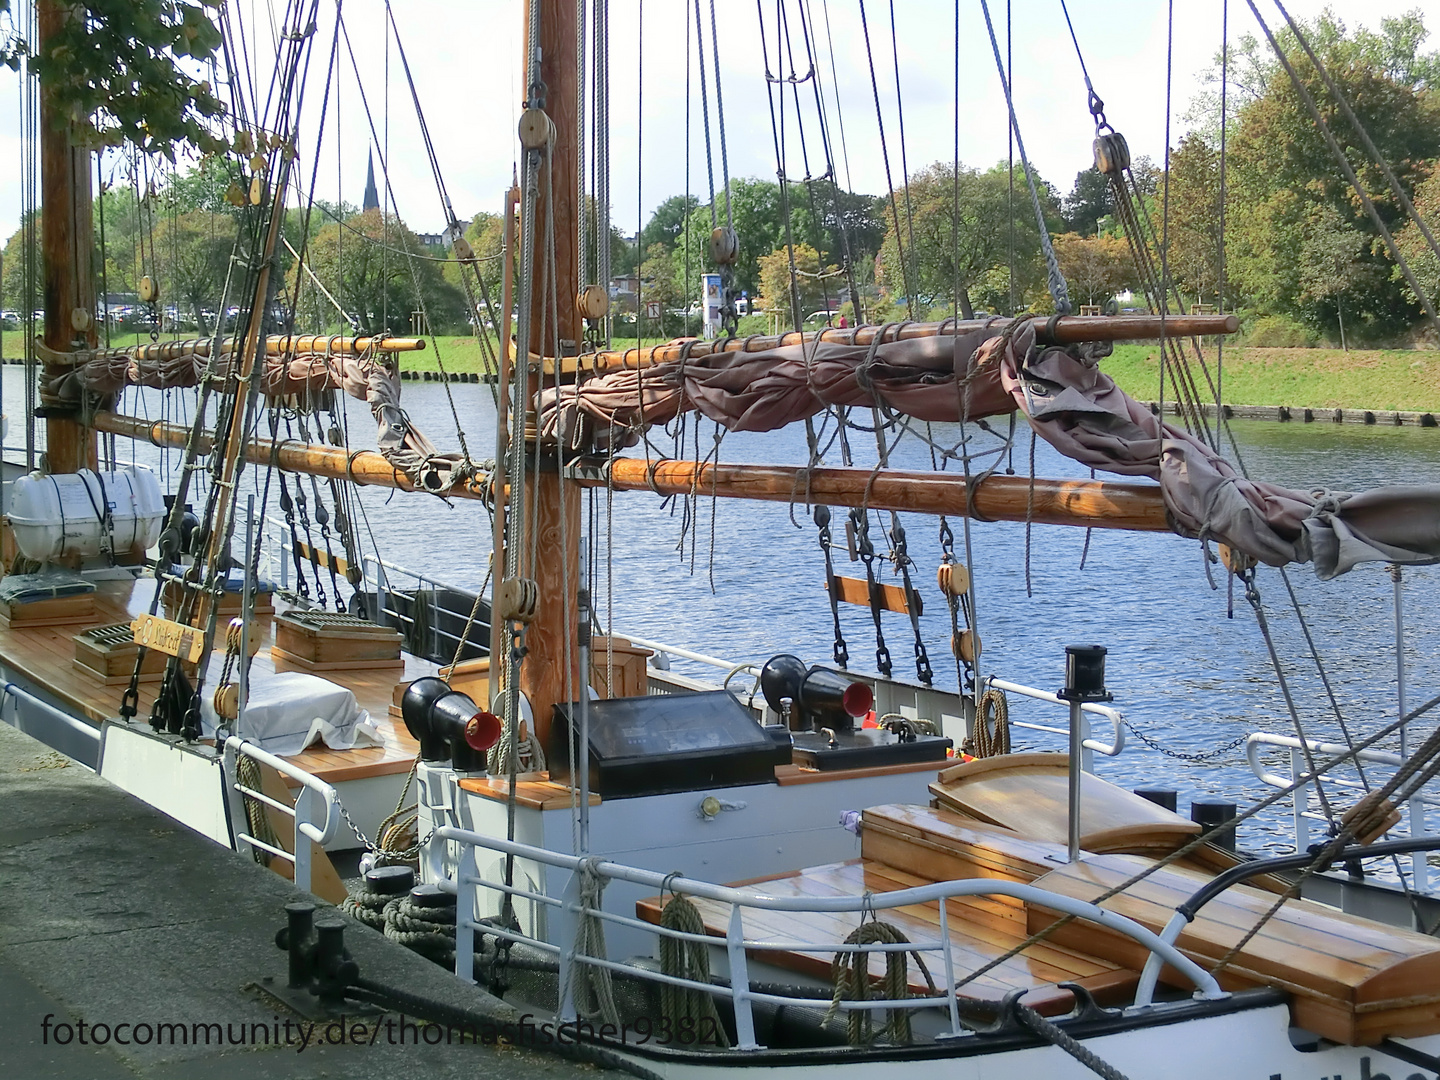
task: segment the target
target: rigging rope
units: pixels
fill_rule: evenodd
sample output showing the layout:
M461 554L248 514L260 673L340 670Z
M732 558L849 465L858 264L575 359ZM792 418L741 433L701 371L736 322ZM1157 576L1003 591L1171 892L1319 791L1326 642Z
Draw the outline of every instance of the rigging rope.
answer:
M992 50L1006 100L1010 127L1013 133L1031 196L1041 245L1047 267L1047 284L1058 314L1069 314L1072 309L1067 286L1055 255L1039 198L1035 177L1028 160L1013 103L1010 78L1002 62L987 0L981 1Z

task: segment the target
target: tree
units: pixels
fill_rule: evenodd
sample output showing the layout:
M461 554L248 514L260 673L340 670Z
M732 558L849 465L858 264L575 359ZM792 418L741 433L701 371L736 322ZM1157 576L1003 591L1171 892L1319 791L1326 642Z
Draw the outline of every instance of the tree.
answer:
M683 305L685 295L680 279L683 272L676 259L673 251L662 242L657 242L650 245L640 271L641 283L641 296L645 304L659 304L660 314L659 326L662 333L673 327L683 323L683 315L676 315L675 311ZM651 322L644 318L644 310L638 312L638 318L643 322Z
M701 205L698 197L691 195L674 195L662 202L656 209L640 235L641 249L647 252L647 259L654 244L661 244L668 250L673 251L678 240L682 238L686 220L692 212Z
M1188 134L1171 156L1169 179L1169 272L1182 298L1193 298L1194 303L1217 302L1220 233L1218 153L1199 135Z
M227 215L193 211L164 217L158 223L154 234L155 278L160 288L162 304L175 303L180 311L189 311L202 331L211 332L216 328L205 315L206 310L218 313L235 242L235 221ZM239 300L232 292L232 300Z
M225 146L213 129L226 110L208 82L192 78L176 60L188 57L198 68L212 62L222 42L221 32L205 9L219 7L217 2L190 3L185 0L126 0L122 3L94 1L74 9L42 49L30 56L28 65L39 78L42 93L69 124L73 141L93 147L131 144L146 153L159 153L173 160L177 149L187 144L207 153ZM0 61L16 70L27 46L18 38L0 42ZM10 0L0 0L0 12L10 11Z
M464 237L471 247L477 261L475 270L462 266L452 255L442 266L442 278L460 294L464 296L466 280L477 304L483 305L483 297L473 277L477 269L498 315L501 302L504 273L503 245L504 223L503 216L482 211L474 215L464 230Z
M1299 300L1315 305L1334 305L1342 349L1347 349L1343 311L1345 294L1355 286L1357 273L1361 268L1360 257L1365 246L1365 238L1353 225L1328 206L1312 206L1308 212L1303 237L1299 275L1301 289Z
M735 289L754 295L759 291L758 258L784 245L787 237L779 185L768 180L739 178L730 180L731 215L739 244L739 255L734 265ZM708 205L697 208L688 216L678 247L688 244L690 252L699 253L693 269L696 274L714 269L709 257L709 246L712 229L711 210ZM793 197L790 201L790 234L798 242L814 234L815 221L809 211L808 200L799 204ZM715 209L715 225L721 227L726 224L725 196L717 191Z
M1073 232L1054 238L1054 247L1058 262L1074 299L1085 298L1082 302L1091 305L1105 302L1126 287L1134 273L1128 244L1120 238L1103 236L1084 237Z
M1066 230L1084 237L1092 236L1098 231L1100 221L1114 212L1108 179L1093 166L1078 173L1072 191L1063 201L1063 219Z
M1045 278L1039 258L1039 236L1023 174L1017 173L1017 195L1011 203L1006 164L984 172L961 166L958 175L950 162L938 162L912 175L905 191L897 192L904 245L897 242L893 220L877 260L876 280L891 297L902 299L908 294L914 297L916 316L933 303L948 309L955 299L964 318L973 317L976 302L1000 311L1008 307L1011 228L1015 238L1015 281L1017 298L1022 298ZM1054 214L1055 198L1048 185L1040 185L1043 206ZM907 194L911 221L904 218ZM903 246L904 266L899 256ZM909 243L913 226L914 244Z
M437 263L427 259L408 259L401 253L427 254L413 233L399 220L375 209L352 216L343 223L333 222L321 229L310 246L309 262L313 271L364 333L407 333L422 296L433 328L465 322L464 297L441 276ZM294 296L297 287L292 270L291 292ZM418 277L420 296L415 292Z
M1411 220L1396 237L1397 246L1415 274L1418 282L1433 303L1440 299L1440 259L1431 248L1416 223ZM1440 226L1440 167L1437 167L1428 179L1417 188L1413 201L1416 211L1429 226L1432 237ZM1393 271L1397 278L1403 277L1398 266Z
M1226 263L1239 301L1252 312L1297 318L1318 332L1334 337L1343 313L1346 338L1392 339L1405 333L1421 315L1412 294L1397 274L1378 230L1340 170L1290 78L1265 42L1245 37L1231 53ZM1420 51L1427 34L1419 12L1381 21L1379 33L1362 28L1352 32L1328 11L1300 28L1406 192L1411 194L1430 173L1440 152L1440 55ZM1401 230L1406 216L1379 169L1288 27L1276 32L1280 45L1389 230ZM1337 242L1351 250L1344 228L1354 229L1361 241L1352 261L1344 258L1343 287L1321 287L1306 260ZM1202 122L1195 131L1212 156L1218 147L1218 62L1193 112ZM1172 174L1172 204L1185 185ZM1337 273L1326 254L1327 277Z
M41 302L42 283L38 252L35 269L34 294L27 297L24 286L25 278L24 222L22 218L22 226L9 237L3 249L3 277L0 281L0 307L24 314L37 308ZM41 216L38 210L28 212L33 215L35 235L39 237L41 226Z
M841 272L834 265L822 268L819 252L807 244L797 244L794 250L796 272L793 293L789 250L782 247L759 259L760 292L767 308L781 312L787 324L797 328L809 312L819 309L828 302L833 303L838 295L837 289L832 283Z

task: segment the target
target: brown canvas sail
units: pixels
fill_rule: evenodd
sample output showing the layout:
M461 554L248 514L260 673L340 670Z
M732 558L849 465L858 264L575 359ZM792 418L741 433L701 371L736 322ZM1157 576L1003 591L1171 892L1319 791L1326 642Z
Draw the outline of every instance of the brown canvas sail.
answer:
M852 345L828 341L753 352L718 352L661 363L646 370L625 370L543 392L540 413L542 439L553 440L583 424L599 445L621 447L638 441L640 431L693 408L733 431L770 431L837 406L879 406L923 421L954 422L1022 410L1039 436L1080 464L1123 475L1157 480L1177 532L1211 538L1269 565L1311 561L1321 579L1331 578L1366 560L1416 564L1440 560L1440 486L1400 485L1359 493L1297 490L1246 478L1202 441L1161 419L1122 392L1099 367L1099 349L1037 346L1037 322L997 320L987 328L959 334Z

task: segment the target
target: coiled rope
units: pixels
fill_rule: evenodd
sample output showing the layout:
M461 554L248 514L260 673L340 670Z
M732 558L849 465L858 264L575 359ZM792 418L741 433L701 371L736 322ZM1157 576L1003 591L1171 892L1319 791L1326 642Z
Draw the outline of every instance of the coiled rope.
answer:
M271 821L265 805L253 797L245 794L243 801L247 829L251 837L261 844L283 850L281 840ZM262 790L262 779L258 762L248 756L238 755L236 763L236 779L241 787L256 791ZM258 846L252 846L253 857L258 864L268 867L272 858L269 852Z
M453 967L455 955L456 909L454 903L437 906L428 906L417 903L408 895L393 900L385 906L383 932L386 937L444 966Z
M870 1001L869 952L856 950L835 953L831 968L833 996L823 1022L828 1024L840 1010L841 1001ZM904 1045L912 1041L911 1023L908 1011L899 1008L888 1010L887 1022L877 1031L874 1026L874 1010L849 1010L846 1017L848 1042L854 1046L864 1046L880 1037L893 1044ZM936 986L921 956L915 951L891 951L886 953L885 975L878 982L879 1000L902 1000L909 997L907 956L913 956L933 996ZM896 944L910 941L894 924L875 919L863 923L844 940L846 945Z
M982 694L978 703L972 739L973 756L984 758L1011 753L1011 743L1008 706L1008 702L1004 692L992 687Z
M728 1049L730 1044L712 995L702 990L665 983L661 987L661 1013L672 1031L692 1030L697 1033L709 1031L716 1033L717 1046ZM710 980L709 947L702 941L686 941L662 935L659 944L659 956L662 974L707 984ZM706 933L699 909L687 898L677 893L662 909L660 923L661 928L702 936Z

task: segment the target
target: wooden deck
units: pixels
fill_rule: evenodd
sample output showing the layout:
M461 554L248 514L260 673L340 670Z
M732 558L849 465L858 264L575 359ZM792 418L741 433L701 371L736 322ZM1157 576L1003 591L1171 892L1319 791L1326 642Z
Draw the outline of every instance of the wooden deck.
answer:
M1217 976L1227 990L1269 986L1289 992L1294 1024L1340 1044L1367 1046L1388 1038L1440 1034L1440 941L1302 900L1287 900ZM1156 862L1148 855L1086 853L1079 863L1067 864L1064 846L944 809L885 805L864 812L861 859L737 884L771 896L863 896L934 882L982 877L1027 882L1053 893L1090 901ZM1048 1014L1067 1010L1071 995L1055 985L1068 980L1087 986L1105 1003L1128 1004L1149 951L1129 937L1084 920L1054 927L1059 915L1042 905L1001 897L958 897L946 902L956 974L963 977L1041 930L1049 935L959 990L965 996L992 1000L1013 989L1029 989L1025 1002ZM745 912L746 939L790 946L779 950L751 950L756 959L828 980L831 952L804 951L803 947L839 943L859 925L859 914ZM1275 892L1239 884L1210 902L1182 932L1176 945L1204 968L1211 969L1272 909ZM1158 933L1179 905L1211 878L1215 868L1193 863L1167 865L1103 904ZM939 929L938 903L878 911L912 940L936 939ZM726 937L729 906L696 899L709 935ZM909 962L909 991L929 996L928 985L913 958ZM656 896L637 903L639 917L658 923L661 901ZM1161 981L1183 992L1191 987L1179 973L1166 967ZM925 955L931 976L943 985L938 953ZM884 959L871 958L870 974L879 979Z
M22 673L55 698L95 724L117 717L124 686L109 685L74 663L74 636L89 627L129 621L149 608L155 586L153 578L98 582L94 613L82 622L17 629L0 627L0 661ZM436 665L403 653L405 667L326 672L324 677L351 690L381 730L385 745L337 752L319 745L289 759L329 783L409 771L419 745L389 712L396 684L436 673ZM263 636L251 670L260 678L277 670L268 650L274 636L270 616L257 616L251 630ZM159 685L150 681L139 686L139 716L147 716ZM286 606L277 599L277 611Z

